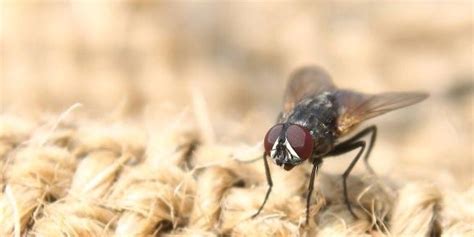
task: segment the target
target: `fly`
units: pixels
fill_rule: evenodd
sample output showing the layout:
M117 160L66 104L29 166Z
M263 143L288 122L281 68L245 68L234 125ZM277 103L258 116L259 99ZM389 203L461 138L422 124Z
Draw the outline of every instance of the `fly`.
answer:
M283 109L278 117L276 125L270 128L264 139L264 145L265 149L263 157L268 187L264 200L254 217L260 213L265 205L271 192L273 184L267 159L269 156L274 163L288 171L307 160L313 165L308 190L306 208L306 224L309 220L309 207L316 173L325 158L336 156L355 150L358 152L342 176L344 197L346 205L351 214L357 218L349 202L346 179L363 153L367 150L363 158L366 167L369 172L375 174L367 161L376 139L377 129L375 125L369 126L343 142L338 140L346 136L364 121L391 111L420 102L428 97L428 93L418 92L389 92L377 94L366 94L349 90L339 89L334 85L329 75L319 67L309 66L295 71L291 76L285 91ZM369 135L368 143L361 139Z

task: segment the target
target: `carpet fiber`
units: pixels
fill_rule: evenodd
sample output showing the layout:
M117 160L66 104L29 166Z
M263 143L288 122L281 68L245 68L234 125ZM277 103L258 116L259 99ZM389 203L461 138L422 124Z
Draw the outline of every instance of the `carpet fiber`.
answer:
M222 1L218 2L126 0L120 1L2 1L0 8L0 237L43 236L406 236L474 236L474 120L473 115L474 85L472 65L473 17L472 1L258 1ZM377 175L369 175L362 161L356 165L348 180L349 200L358 218L351 216L344 202L341 176L356 154L350 153L325 159L317 175L311 200L309 225L304 224L311 164L305 163L288 172L269 162L274 185L266 206L258 217L249 218L257 211L265 196L267 182L261 157L263 152L262 139L280 112L286 81L293 70L304 65L319 65L327 70L338 87L369 93L393 91L425 91L431 96L421 103L372 119L357 129L377 124L377 140L369 160Z

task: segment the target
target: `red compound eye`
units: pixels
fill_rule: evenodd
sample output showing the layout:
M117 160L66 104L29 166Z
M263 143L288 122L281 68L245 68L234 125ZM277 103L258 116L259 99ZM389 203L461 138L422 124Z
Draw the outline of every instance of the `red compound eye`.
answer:
M305 160L311 157L313 150L314 144L313 139L309 131L305 128L301 126L294 124L293 124L288 127L287 132L287 138L290 144L302 160Z
M266 154L270 154L270 152L274 144L277 140L280 134L283 127L283 124L276 124L268 131L264 139L264 144L265 152Z

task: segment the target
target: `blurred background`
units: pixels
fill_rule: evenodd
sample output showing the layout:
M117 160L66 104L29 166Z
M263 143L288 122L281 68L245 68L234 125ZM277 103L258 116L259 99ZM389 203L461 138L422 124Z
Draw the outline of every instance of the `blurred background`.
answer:
M267 130L274 123L281 106L283 90L288 76L295 68L310 64L320 65L327 69L338 86L370 93L419 90L430 92L431 97L422 103L369 121L379 125L379 137L371 161L377 172L394 180L426 180L450 189L466 190L473 187L473 80L473 6L471 1L381 1L290 2L262 1L256 3L237 1L215 2L161 1L7 1L0 2L0 109L2 114L13 114L34 118L46 113L60 113L78 101L83 104L81 111L96 119L109 118L139 120L152 114L160 118L193 108L193 95L202 98L218 142L225 144L255 144L261 141ZM349 156L326 163L323 170L340 174L349 163Z

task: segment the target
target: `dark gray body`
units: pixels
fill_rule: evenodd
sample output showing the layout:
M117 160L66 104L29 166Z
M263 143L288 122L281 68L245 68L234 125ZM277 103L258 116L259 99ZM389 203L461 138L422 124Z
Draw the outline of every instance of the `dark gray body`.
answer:
M323 92L323 93L310 97L305 98L297 104L291 112L284 114L279 114L278 123L291 123L300 125L308 129L313 137L314 143L314 147L312 159L320 159L332 149L337 138L337 129L338 107L335 96L332 92Z

